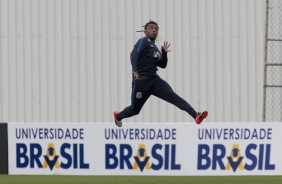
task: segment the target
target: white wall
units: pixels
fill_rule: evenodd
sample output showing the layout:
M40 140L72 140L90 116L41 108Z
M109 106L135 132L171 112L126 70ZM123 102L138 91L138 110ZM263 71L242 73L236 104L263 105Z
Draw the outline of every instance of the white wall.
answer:
M159 71L160 76L167 80L178 94L183 97L197 110L209 110L208 121L262 121L264 37L265 0L131 0L0 0L0 121L87 121L112 121L112 111L116 109L120 110L130 104L131 82L131 68L129 56L134 44L144 34L135 32L150 19L157 21L160 27L158 42L159 47L165 39L172 43L172 51L169 55L169 63L167 69ZM186 113L169 104L152 96L144 107L141 114L125 121L194 121Z

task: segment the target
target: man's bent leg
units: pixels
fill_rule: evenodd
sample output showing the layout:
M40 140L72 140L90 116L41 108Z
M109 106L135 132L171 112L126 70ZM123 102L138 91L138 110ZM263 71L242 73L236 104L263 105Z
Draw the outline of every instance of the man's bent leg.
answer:
M194 109L189 103L175 93L172 89L168 83L159 77L158 77L155 82L154 84L153 95L154 95L172 104L185 111L195 119L196 117L197 112Z
M143 81L133 80L132 85L131 104L131 105L127 107L122 111L117 114L116 117L119 120L133 116L139 114L143 106L151 94L150 91L147 90L147 85L148 87L147 81Z

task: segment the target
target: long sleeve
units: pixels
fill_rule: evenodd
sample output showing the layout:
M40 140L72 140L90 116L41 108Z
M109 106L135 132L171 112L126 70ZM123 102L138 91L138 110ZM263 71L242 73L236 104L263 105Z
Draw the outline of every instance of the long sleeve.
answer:
M138 72L137 65L138 59L140 55L140 54L144 49L146 45L145 42L145 38L142 38L138 40L133 49L130 56L131 56L131 60L132 70L136 72Z
M162 57L158 64L159 67L164 68L167 66L167 62L168 60L167 56L167 52L163 50L161 50L162 54Z

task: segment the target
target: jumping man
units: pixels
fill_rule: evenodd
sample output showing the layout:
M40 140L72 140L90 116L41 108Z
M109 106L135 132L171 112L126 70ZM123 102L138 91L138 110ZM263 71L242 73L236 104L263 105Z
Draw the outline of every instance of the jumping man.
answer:
M159 77L156 73L158 67L162 68L166 68L168 59L167 54L170 50L169 51L170 44L165 40L160 52L155 43L157 37L159 28L157 23L153 21L149 21L144 27L145 37L139 39L135 45L131 53L132 77L132 84L131 105L126 108L122 112L114 111L114 119L115 123L118 127L122 127L122 119L130 117L139 114L142 107L149 97L153 95L162 99L172 104L185 111L194 118L196 123L199 124L207 117L208 113L207 111L197 113L190 104L176 94L172 89L168 83Z

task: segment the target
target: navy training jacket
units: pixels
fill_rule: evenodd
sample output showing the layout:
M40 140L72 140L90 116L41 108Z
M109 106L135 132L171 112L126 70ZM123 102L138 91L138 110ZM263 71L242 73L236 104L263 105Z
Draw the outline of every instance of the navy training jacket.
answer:
M140 76L141 75L152 76L156 75L157 67L165 68L167 65L167 54L163 49L160 53L160 51L155 44L155 40L151 40L147 37L143 37L138 40L136 44L135 44L130 56L131 57L132 71L138 72Z

